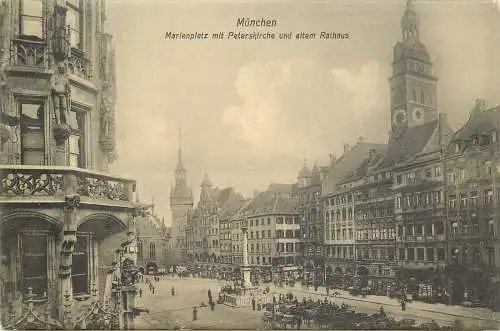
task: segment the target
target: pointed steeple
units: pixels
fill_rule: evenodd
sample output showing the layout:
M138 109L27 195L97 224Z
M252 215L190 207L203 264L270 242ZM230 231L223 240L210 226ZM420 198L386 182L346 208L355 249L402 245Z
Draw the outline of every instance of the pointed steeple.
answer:
M413 0L407 0L405 13L402 18L401 24L403 40L411 40L415 41L419 39L419 34L418 30L419 24L419 19L418 15L414 9Z
M183 171L185 170L182 158L182 154L181 135L181 128L178 128L178 148L177 165L176 170L179 171Z

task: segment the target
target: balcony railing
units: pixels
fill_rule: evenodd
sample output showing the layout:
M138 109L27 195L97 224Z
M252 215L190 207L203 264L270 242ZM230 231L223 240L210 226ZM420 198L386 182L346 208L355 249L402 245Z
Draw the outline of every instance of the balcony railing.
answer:
M11 44L10 57L11 61L11 65L20 66L25 66L43 68L48 68L47 47L46 42L40 41L21 39L12 39Z
M87 80L91 78L90 61L86 58L84 53L76 49L72 49L70 58L68 60L68 66L70 73L71 73L83 79Z
M94 200L100 200L132 202L136 184L134 180L117 177L102 173L95 172L83 169L57 166L34 166L2 165L0 168L0 201L4 200L8 202L13 198L20 197L62 197L67 194L76 194Z

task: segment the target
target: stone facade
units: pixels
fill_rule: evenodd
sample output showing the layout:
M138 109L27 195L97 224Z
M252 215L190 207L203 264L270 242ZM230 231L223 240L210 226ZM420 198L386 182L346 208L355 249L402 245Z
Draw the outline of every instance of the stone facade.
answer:
M116 157L114 112L115 90L114 51L110 35L105 32L105 4L103 0L66 2L46 1L19 1L0 1L1 96L0 123L1 134L0 147L0 221L2 240L1 254L2 324L16 328L67 328L131 327L132 320L122 313L133 307L123 307L106 283L116 279L118 284L128 284L120 289L132 295L135 257L135 219L141 210L135 202L136 181L107 174L108 166ZM89 323L94 311L115 321L116 325L97 325ZM27 301L27 308L23 312L21 301Z
M169 265L175 263L170 257L171 250L168 246L169 236L163 219L161 219L153 212L152 214L138 219L137 224L137 266L143 274L154 274L163 268L165 268Z

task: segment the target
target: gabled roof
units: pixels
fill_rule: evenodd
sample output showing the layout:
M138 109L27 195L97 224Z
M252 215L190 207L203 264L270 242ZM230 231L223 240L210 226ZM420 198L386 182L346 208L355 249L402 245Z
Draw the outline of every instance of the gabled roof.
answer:
M468 120L462 128L458 130L454 136L453 135L452 141L467 141L471 140L473 136L477 136L491 134L491 132L500 129L500 106L499 106L482 111L477 111L473 110Z
M236 193L232 188L221 190L220 209L220 214L219 214L222 219L230 218L237 213L239 209L243 206L246 200L242 194Z
M369 150L385 150L387 145L383 144L379 144L362 142L359 142L343 154L329 169L325 179L322 184L323 195L327 195L335 192L337 183L363 164L366 160Z
M439 126L439 120L435 120L424 124L423 125L410 128L403 132L401 136L397 139L389 144L388 150L383 160L376 168L376 170L390 168L397 164L407 161L413 157L418 153L422 152L429 142L435 130L437 130Z
M273 183L269 185L267 190L271 192L279 193L284 194L291 194L293 190L293 184Z
M249 215L269 214L284 213L293 213L297 212L296 207L298 202L296 198L289 197L289 194L283 194L270 191L265 191L260 193L255 197L239 211L240 214Z
M358 179L362 178L368 175L369 170L377 166L380 161L384 158L386 151L387 153L387 148L379 148L382 150L376 150L372 156L367 156L367 158L363 161L359 167L355 169L352 173L350 173L337 183L341 184ZM383 146L386 147L388 146Z

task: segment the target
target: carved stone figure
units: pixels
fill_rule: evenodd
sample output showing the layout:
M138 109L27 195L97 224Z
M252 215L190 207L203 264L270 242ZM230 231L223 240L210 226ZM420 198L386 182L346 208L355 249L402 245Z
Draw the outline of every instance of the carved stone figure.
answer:
M53 75L52 74L51 85L52 93L56 122L59 125L63 124L68 125L69 119L69 109L71 102L70 98L71 96L71 88L69 78L68 78L66 65L64 62L60 62L57 67L57 69Z
M132 259L127 258L123 261L122 266L122 271L121 275L122 275L121 280L123 285L134 285L137 281L138 276L138 272L139 272Z
M70 43L70 33L67 27L66 21L66 17L67 9L65 1L58 0L55 5L52 19L53 29L52 47L54 55L57 61L62 61L70 57L71 50Z

